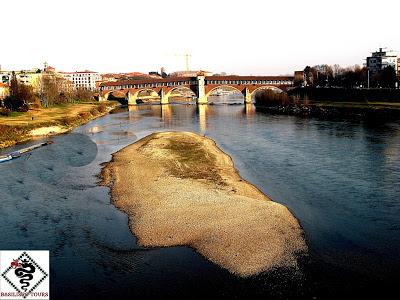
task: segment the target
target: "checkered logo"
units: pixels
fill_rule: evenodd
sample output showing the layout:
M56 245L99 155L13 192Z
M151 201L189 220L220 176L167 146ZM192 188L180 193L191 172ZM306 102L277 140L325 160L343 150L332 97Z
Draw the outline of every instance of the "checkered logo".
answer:
M49 299L49 251L0 251L0 299Z

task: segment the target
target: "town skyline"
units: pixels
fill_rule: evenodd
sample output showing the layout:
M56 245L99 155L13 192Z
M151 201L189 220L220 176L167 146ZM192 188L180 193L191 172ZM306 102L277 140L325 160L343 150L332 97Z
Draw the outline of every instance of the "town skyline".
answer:
M20 70L43 66L44 61L62 71L92 70L102 73L139 71L145 73L159 70L163 67L169 72L185 70L185 61L181 54L190 53L190 69L245 75L260 75L265 73L279 75L289 74L308 65L327 64L346 66L357 64L362 65L366 56L380 47L386 47L390 50L400 50L400 41L396 38L396 18L381 14L374 16L373 24L368 16L372 1L338 1L331 5L312 0L302 4L292 0L282 4L250 0L244 4L225 1L204 1L195 7L183 5L178 1L143 3L128 3L116 0L111 9L105 1L75 1L54 3L49 1L34 2L20 0L2 4L6 11L19 12L7 14L3 17L4 22L10 25L3 40L7 41L0 49L0 64L4 70ZM24 22L16 22L15 18L30 19L33 14L37 16L29 29ZM390 11L397 12L400 5L397 1L389 1Z

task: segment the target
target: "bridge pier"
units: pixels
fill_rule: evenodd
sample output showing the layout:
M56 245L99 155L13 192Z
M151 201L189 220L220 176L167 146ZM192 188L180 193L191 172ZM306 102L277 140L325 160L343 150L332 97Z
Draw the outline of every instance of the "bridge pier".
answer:
M108 94L102 95L100 92L99 95L98 101L100 102L104 102L108 100Z
M169 104L169 95L167 94L165 94L164 89L161 89L160 94L161 101L160 102L161 105L168 104Z
M198 75L197 78L197 84L198 82L197 89L197 104L207 104L208 100L208 96L206 95L205 88L205 76L203 75Z
M197 104L200 105L207 104L208 102L208 98L209 97L205 96L201 98L197 98Z
M128 105L136 105L137 103L137 94L138 94L137 92L133 94L133 93L129 91L127 94L126 101L127 99Z
M246 88L243 94L244 96L244 103L246 104L251 103L252 99L252 95L247 87Z

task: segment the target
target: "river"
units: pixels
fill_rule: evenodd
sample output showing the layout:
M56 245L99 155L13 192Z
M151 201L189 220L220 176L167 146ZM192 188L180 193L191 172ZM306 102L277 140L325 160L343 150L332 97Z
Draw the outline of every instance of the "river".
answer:
M216 105L201 106L181 105L150 105L131 107L129 111L108 115L75 129L72 133L53 137L54 143L15 160L0 165L0 249L49 249L51 262L51 299L113 299L149 297L178 297L201 298L212 294L221 297L271 296L275 298L312 297L323 298L327 296L387 292L396 289L400 268L400 122L371 124L360 121L338 120L333 121L268 114L256 111L252 105ZM111 205L108 188L97 185L102 163L110 160L112 153L153 132L171 130L193 131L214 139L220 147L232 157L240 174L276 201L287 206L298 219L305 232L310 254L297 274L283 270L244 279L236 277L205 259L188 247L144 249L138 246L127 225L127 216ZM10 152L36 142L31 142L2 152ZM131 184L141 184L133 178Z

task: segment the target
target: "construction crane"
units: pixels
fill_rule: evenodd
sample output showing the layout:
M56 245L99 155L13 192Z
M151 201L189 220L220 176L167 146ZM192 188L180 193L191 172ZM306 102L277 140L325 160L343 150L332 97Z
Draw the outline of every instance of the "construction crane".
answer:
M191 56L191 54L187 53L185 54L174 54L174 56L184 57L185 59L185 61L186 71L190 71L189 64L189 60Z

